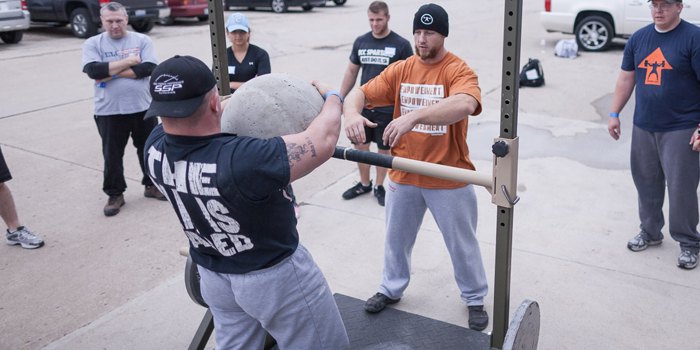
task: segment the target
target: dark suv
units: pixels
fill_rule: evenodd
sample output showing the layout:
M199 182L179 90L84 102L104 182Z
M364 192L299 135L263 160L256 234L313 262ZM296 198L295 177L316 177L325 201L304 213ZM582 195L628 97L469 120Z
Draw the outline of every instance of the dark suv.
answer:
M30 13L32 22L49 22L61 25L69 24L74 35L80 38L85 38L95 35L101 25L100 16L100 7L110 2L110 0L26 0L26 4ZM135 31L143 33L148 32L152 29L155 21L170 16L170 11L165 0L122 0L117 1L126 8L129 19L129 23Z

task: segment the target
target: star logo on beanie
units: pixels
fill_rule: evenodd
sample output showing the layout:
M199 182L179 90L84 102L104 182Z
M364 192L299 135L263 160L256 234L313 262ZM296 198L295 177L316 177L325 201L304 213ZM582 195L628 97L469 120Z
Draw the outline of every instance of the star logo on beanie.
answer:
M421 22L425 25L431 25L433 22L433 17L429 14L423 14L421 18Z

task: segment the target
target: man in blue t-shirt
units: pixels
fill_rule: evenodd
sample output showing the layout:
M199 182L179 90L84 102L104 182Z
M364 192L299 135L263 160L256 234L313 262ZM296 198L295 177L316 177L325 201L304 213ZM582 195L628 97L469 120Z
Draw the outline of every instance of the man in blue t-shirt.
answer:
M378 75L388 66L393 63L408 58L414 54L408 41L389 29L388 24L390 17L387 4L382 1L373 1L368 8L368 14L371 31L357 38L354 43L350 57L350 61L345 73L340 92L343 98L351 91L356 81L359 70L362 67L361 86ZM361 114L377 127L365 127L366 142L362 144L355 144L355 148L360 150L369 151L371 142L375 142L380 154L389 154L390 146L384 144L382 138L385 128L393 118L394 106L376 106L372 109L364 108ZM352 199L358 196L372 191L372 183L370 179L370 165L358 163L360 175L360 182L343 193L343 199ZM385 198L385 191L383 185L387 172L386 168L376 167L376 181L374 189L374 194L378 201L379 205L384 206Z
M223 107L218 98L215 78L204 62L189 56L176 56L155 67L150 83L150 92L153 99L145 118L160 116L162 124L156 127L146 142L145 162L148 173L155 185L171 203L190 242L190 256L198 266L201 294L213 314L217 349L261 349L268 331L282 349L344 349L348 347L348 338L339 312L325 278L309 253L299 241L292 201L285 191L287 186L327 161L333 153L340 133L342 99L324 83L314 81L314 85L326 100L320 113L303 133L263 139L220 133Z
M629 249L636 252L661 243L664 236L661 232L664 222L662 210L666 188L669 194L669 231L672 238L680 243L681 252L677 264L680 268L691 269L696 268L700 241L700 235L697 230L699 218L697 188L700 181L700 167L698 153L691 145L697 138L698 125L700 121L700 39L700 28L681 19L680 14L683 8L682 0L649 0L653 23L639 30L630 37L625 48L621 72L615 89L608 126L609 133L616 141L620 136L619 114L636 88L631 149L631 172L637 189L641 232L630 240L627 245Z

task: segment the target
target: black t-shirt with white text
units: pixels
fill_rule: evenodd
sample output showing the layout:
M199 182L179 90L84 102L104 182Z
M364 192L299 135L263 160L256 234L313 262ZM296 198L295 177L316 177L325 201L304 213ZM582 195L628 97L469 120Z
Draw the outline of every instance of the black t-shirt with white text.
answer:
M284 190L289 183L290 170L284 141L279 137L263 139L225 134L219 134L201 137L172 135L164 133L163 127L159 124L146 141L144 158L148 174L156 186L166 197L173 207L190 242L190 255L195 263L212 271L222 273L242 274L273 266L293 254L298 244L295 215L291 198Z
M362 70L360 82L363 85L378 75L388 66L393 63L407 58L413 55L413 51L411 45L408 41L392 31L386 37L379 39L375 38L371 31L355 39L350 57L350 61L356 65L360 65ZM374 107L375 112L393 114L393 106L386 106L384 107Z

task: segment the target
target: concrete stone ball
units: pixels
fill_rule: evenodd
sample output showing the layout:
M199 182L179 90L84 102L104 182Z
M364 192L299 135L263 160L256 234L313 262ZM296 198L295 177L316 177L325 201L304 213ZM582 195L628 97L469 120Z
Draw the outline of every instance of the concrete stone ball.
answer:
M304 131L319 113L324 103L324 99L312 84L296 77L285 74L267 74L250 80L235 91L223 111L221 125L222 132L232 133L242 136L248 136L260 138L268 138L298 133Z

